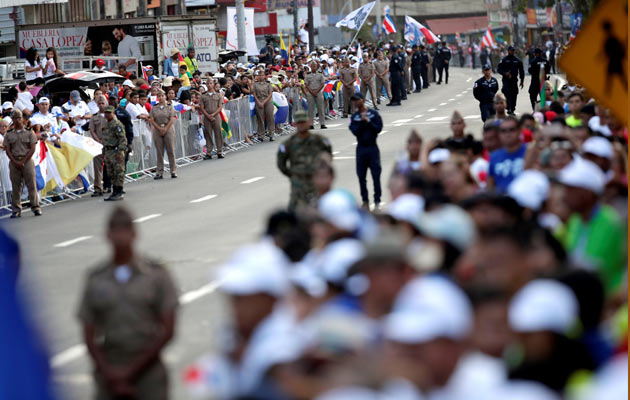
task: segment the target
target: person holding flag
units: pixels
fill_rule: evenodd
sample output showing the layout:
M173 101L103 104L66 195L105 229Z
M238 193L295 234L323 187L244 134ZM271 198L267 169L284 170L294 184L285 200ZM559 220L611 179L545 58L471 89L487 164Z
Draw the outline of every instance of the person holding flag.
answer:
M520 77L520 88L522 89L524 85L524 69L522 61L515 56L515 48L512 46L508 46L508 55L502 59L497 68L498 73L502 75L502 91L506 97L507 101L507 110L508 114L513 115L515 111L518 91L518 82Z
M535 48L534 53L534 58L528 70L531 76L531 81L529 89L530 100L533 110L535 111L539 94L541 94L544 102L544 83L546 80L551 68L549 63L542 55L542 50L539 48Z
M285 65L289 65L290 63L290 46L288 52L283 39L282 34L279 35L280 43L280 54L282 58L282 64Z

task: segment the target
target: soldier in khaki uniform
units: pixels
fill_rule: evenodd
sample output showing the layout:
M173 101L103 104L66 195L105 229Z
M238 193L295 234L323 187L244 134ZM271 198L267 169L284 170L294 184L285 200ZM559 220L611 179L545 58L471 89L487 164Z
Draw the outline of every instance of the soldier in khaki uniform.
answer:
M204 126L204 133L206 140L206 147L207 151L203 159L212 159L213 141L217 151L217 157L221 159L224 158L223 149L223 139L221 129L221 122L219 114L221 112L223 105L223 96L215 91L214 85L210 84L207 91L201 96L200 101L201 105L200 110L204 116L203 120ZM214 136L214 142L212 139Z
M36 216L42 216L36 185L35 165L32 157L35 151L37 142L37 137L31 130L25 129L23 115L19 110L15 110L11 116L14 124L14 130L9 132L5 135L4 142L5 150L10 161L9 166L10 177L12 188L11 204L12 210L11 218L21 217L21 204L22 184L24 183L27 187L31 209Z
M275 124L274 117L272 96L273 90L271 84L265 81L265 77L263 71L256 71L255 76L256 81L254 84L254 96L256 105L257 127L257 136L260 141L264 141L265 131L265 122L266 120L270 141L274 141Z
M343 118L347 118L348 114L352 114L352 106L350 98L355 93L355 89L354 85L357 77L357 71L350 67L350 60L346 57L343 62L343 67L340 71L340 79L343 86Z
M176 117L176 113L172 105L167 104L166 99L166 94L161 90L157 94L158 103L152 107L149 117L149 121L153 127L153 139L157 155L157 167L155 180L163 179L164 165L164 149L166 148L167 155L169 160L169 167L171 174L171 178L177 178L176 168L177 169L175 154L175 131L173 127Z
M379 51L377 55L377 59L374 63L375 71L376 94L378 95L377 104L380 104L380 97L382 93L383 86L385 87L388 99L391 101L391 91L389 79L389 61L385 59L383 53Z
M318 193L313 182L313 175L320 165L322 158L332 162L332 148L330 142L324 136L310 133L309 128L311 122L305 112L300 111L295 114L294 119L296 123L297 132L280 146L277 155L277 166L283 174L290 178L291 188L289 210L293 211L316 206L318 198Z
M322 90L325 85L325 79L319 68L318 61L311 61L311 72L305 78L305 83L304 90L307 94L308 108L308 116L312 122L315 114L315 105L317 105L320 125L320 129L326 129L325 121L324 104L323 94ZM315 129L312 124L309 129Z
M168 396L168 383L167 370L161 360L161 352L174 335L176 309L178 305L177 291L168 271L160 264L136 254L134 247L136 232L131 214L124 208L116 207L108 222L107 238L112 248L112 257L88 272L85 287L79 304L78 317L82 326L84 340L94 365L94 375L97 400L120 399L149 400L166 400Z
M99 109L98 113L90 118L89 126L91 137L97 142L102 144L102 140L103 130L107 122L104 116L104 111L108 103L106 98L101 95L95 99L97 105ZM102 152L101 154L93 158L94 178L94 192L90 197L98 197L103 196L103 172L104 160Z
M375 95L374 79L375 73L375 66L371 61L367 52L363 52L363 63L359 64L358 73L361 80L360 91L363 97L366 98L367 90L369 89L373 104L373 108L377 110L378 99Z

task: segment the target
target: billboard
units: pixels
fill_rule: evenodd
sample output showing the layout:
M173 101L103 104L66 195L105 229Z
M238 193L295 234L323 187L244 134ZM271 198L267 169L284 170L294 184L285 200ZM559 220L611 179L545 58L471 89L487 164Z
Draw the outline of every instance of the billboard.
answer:
M189 25L162 25L162 45L164 58L170 57L171 48L177 48L181 53L184 58L187 53L186 49L192 43L195 49L196 58L201 72L217 72L217 52L215 24L197 23L192 25L192 40L189 34Z

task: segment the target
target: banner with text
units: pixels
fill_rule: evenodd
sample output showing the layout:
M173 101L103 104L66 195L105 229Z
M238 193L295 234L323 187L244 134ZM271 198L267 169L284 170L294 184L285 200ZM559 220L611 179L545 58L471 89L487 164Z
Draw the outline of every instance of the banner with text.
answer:
M209 71L214 73L218 71L217 58L218 50L217 48L215 26L214 24L195 24L193 27L193 41L200 70L204 72Z
M254 8L245 8L245 28L247 52L249 56L255 56L259 55L259 49L257 48L254 30ZM227 7L227 28L226 49L231 50L238 50L237 16L235 7Z

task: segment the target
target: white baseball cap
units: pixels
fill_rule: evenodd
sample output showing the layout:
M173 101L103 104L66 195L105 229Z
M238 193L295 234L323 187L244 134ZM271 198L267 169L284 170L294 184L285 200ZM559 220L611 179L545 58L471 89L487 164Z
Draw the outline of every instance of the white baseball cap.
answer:
M446 161L450 158L450 152L448 149L442 148L436 148L429 153L428 160L430 164L434 164Z
M327 245L324 249L316 264L318 270L326 281L337 284L343 284L348 276L348 272L355 263L362 259L365 253L365 249L363 245L359 240L349 238L335 241Z
M570 163L558 173L557 180L562 184L568 186L582 188L593 192L597 194L601 194L606 184L606 179L605 175L599 167L592 162L576 156L573 161Z
M475 224L470 215L460 207L451 204L447 204L435 210L425 213L419 215L414 224L419 231L424 235L450 243L460 250L464 250L476 239L476 229Z
M41 97L38 102L38 104L50 104L50 100L46 97Z
M330 58L328 58L327 61L328 64L331 65L334 63L334 59Z
M420 215L424 210L425 203L423 198L417 194L405 193L396 198L387 208L387 214L399 221L404 221L411 224L415 224Z
M329 192L320 198L318 205L319 214L328 222L337 228L352 232L358 228L361 221L361 217L354 197L348 191L337 189Z
M455 340L461 340L469 334L472 327L472 307L464 292L447 278L437 275L426 275L414 279L402 289L393 307L393 312L386 317L384 323L384 334L387 340L410 344L427 342L439 338L449 338Z
M254 245L246 246L237 251L231 259L218 270L217 277L221 290L229 294L238 295L251 295L261 293L265 293L278 298L283 296L289 288L288 273L288 261L280 249L271 243L265 241Z
M549 279L538 279L529 283L514 295L510 305L508 316L511 328L517 332L527 332L550 331L562 334L568 333L574 326L578 319L579 306L574 292L567 286L557 281Z
M131 80L127 79L123 82L123 86L135 87L135 86Z
M515 200L521 206L536 211L540 209L543 203L547 199L549 192L549 180L545 174L539 171L529 169L531 170L526 170L516 177L508 187L507 194Z
M584 142L582 146L582 154L588 153L599 157L604 158L611 160L613 156L613 147L610 141L602 137L596 137L591 137Z
M4 110L13 109L13 103L9 101L7 101L2 104L2 109Z
M326 282L322 277L320 273L319 275L313 266L303 260L300 262L295 264L290 273L290 280L293 285L300 288L312 297L316 297L318 298L322 296L326 293Z

